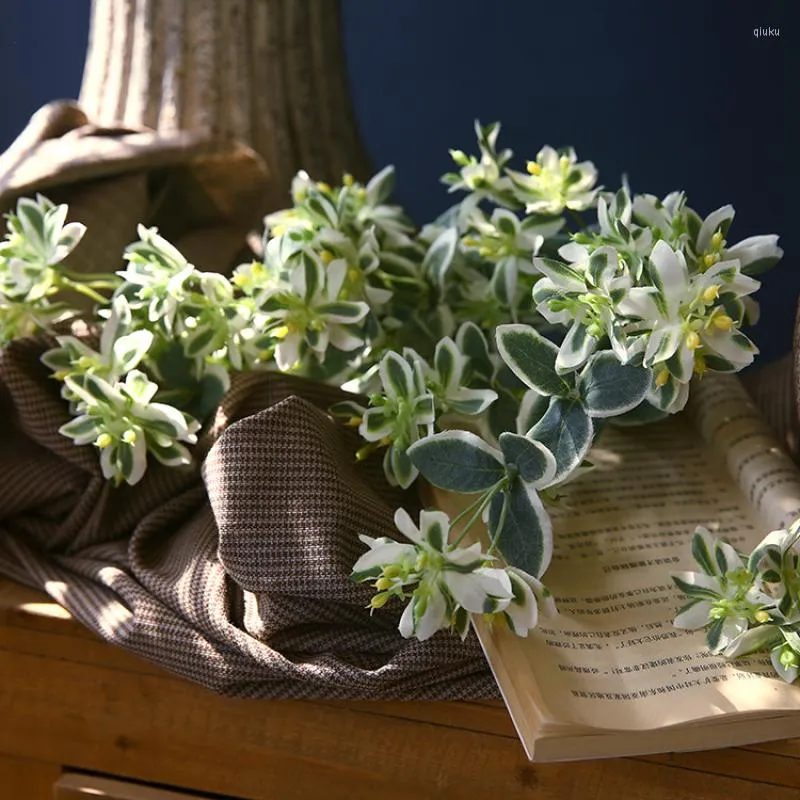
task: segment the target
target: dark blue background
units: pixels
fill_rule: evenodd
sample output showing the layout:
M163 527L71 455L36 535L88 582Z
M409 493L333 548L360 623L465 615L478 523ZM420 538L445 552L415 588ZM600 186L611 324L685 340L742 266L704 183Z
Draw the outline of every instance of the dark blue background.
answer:
M762 319L754 335L766 362L789 350L795 302L799 292L797 203L789 204L789 189L796 173L789 145L798 141L796 118L798 25L790 18L793 1L673 0L669 2L576 0L551 4L533 0L393 0L343 0L343 22L353 96L363 136L376 166L394 162L398 169L398 198L421 223L446 207L450 199L436 179L450 167L449 147L475 152L471 121L503 121L501 144L513 148L521 164L544 144L575 146L580 158L595 161L605 186L616 187L625 171L633 189L662 195L678 187L686 190L691 205L703 215L728 202L738 211L729 241L760 233L779 233L786 254L781 265L767 276L761 293ZM77 96L88 29L89 0L29 0L25 3L5 3L0 38L3 114L0 120L0 149L7 145L37 107L50 99ZM754 27L780 28L780 37L755 38Z

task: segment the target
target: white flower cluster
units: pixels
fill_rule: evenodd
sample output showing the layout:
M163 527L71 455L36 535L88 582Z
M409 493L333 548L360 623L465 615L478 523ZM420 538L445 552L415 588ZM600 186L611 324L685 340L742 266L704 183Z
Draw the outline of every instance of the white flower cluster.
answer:
M463 547L449 543L450 519L441 511L421 511L418 527L403 508L395 513L395 526L410 543L402 543L386 538L359 537L370 548L353 566L353 579L359 582L371 582L378 591L370 603L371 609L382 608L393 596L408 601L400 620L399 629L403 636L426 640L439 630L453 629L463 637L469 632L469 612L503 619L514 633L523 637L537 625L540 608L546 616L555 613L555 605L550 593L538 579L516 568L492 566L495 560L483 552L479 544Z

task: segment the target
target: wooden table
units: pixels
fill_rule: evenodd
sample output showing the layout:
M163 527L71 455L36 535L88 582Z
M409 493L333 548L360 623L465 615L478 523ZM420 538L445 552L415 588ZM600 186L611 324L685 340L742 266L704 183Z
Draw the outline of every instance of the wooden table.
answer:
M45 596L0 578L0 796L3 800L76 799L175 800L219 795L243 798L352 800L360 797L387 800L433 798L579 800L743 800L800 798L800 740L710 752L563 764L529 764L501 703L240 701L219 697L98 639Z

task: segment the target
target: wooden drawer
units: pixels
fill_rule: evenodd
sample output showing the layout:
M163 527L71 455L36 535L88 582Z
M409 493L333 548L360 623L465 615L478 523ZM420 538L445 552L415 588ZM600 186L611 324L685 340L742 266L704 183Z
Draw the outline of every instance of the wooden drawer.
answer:
M162 789L134 782L106 778L74 772L70 772L62 775L54 785L52 797L57 800L208 800L209 795Z

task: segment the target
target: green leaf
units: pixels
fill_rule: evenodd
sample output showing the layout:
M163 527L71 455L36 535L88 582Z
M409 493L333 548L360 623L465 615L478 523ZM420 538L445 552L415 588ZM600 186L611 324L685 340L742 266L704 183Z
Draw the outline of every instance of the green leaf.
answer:
M525 394L519 406L516 422L516 432L526 435L537 422L543 417L550 405L550 398L539 394L533 390L529 390Z
M122 336L115 341L112 348L114 368L119 374L125 374L138 365L153 343L153 335L151 331L145 330L138 330L126 335Z
M436 284L442 288L445 276L451 265L455 254L458 240L458 229L454 227L446 230L436 238L427 251L422 263L422 271Z
M575 269L563 262L547 258L535 258L533 262L535 267L553 282L560 290L570 293L584 293L586 290L586 285L583 276Z
M395 180L395 171L393 165L388 165L369 180L366 187L366 200L368 205L373 207L385 203L389 198L394 190Z
M480 438L470 432L458 430L450 430L421 439L409 448L408 455L421 474L432 484L443 489L460 493L471 493L483 491L491 487L504 477L505 469L500 454Z
M458 382L461 376L462 370L462 357L452 339L446 337L437 343L434 356L434 365L440 381L443 387L449 387L453 381Z
M417 472L407 450L401 449L396 444L390 446L385 457L388 459L391 471L398 485L404 489L408 488L413 482L417 476Z
M379 372L387 397L395 401L400 398L410 399L414 391L414 383L413 374L410 366L404 358L392 351L385 354L380 364Z
M90 441L94 440L99 433L101 428L101 420L87 415L82 415L65 424L59 428L59 433L69 438L80 440Z
M553 398L547 411L539 422L529 431L528 436L542 443L555 457L557 468L551 484L562 482L574 469L578 467L586 455L592 442L593 434L593 425L592 420L577 400L560 398Z
M669 415L667 412L657 408L646 400L632 410L614 419L614 424L622 426L635 426L645 424L649 424L666 419Z
M216 335L216 331L210 327L196 329L185 341L185 352L188 358L192 358L198 356L207 352L212 345Z
M604 351L595 355L589 362L578 379L577 386L586 412L593 417L610 417L620 415L638 406L644 399L650 386L651 374L649 370L629 364L621 364L612 351Z
M556 471L556 461L552 453L541 443L514 433L506 432L499 435L499 444L505 460L507 469L512 465L517 468L520 478L525 482L537 486L545 486L549 484Z
M588 329L582 322L576 320L570 328L559 349L555 365L557 372L561 374L574 370L582 366L596 349L598 342L597 338L589 334Z
M691 550L694 558L706 574L711 575L717 575L718 573L708 545L707 538L697 531L693 536L691 544Z
M551 560L553 544L552 535L552 524L535 490L518 481L512 485L510 490L496 494L490 505L488 529L492 537L498 536L498 547L507 563L522 570L537 578L545 572ZM504 522L501 530L499 527L503 513L504 504L506 505Z
M557 346L545 338L530 326L518 324L507 324L496 327L497 348L504 362L516 376L528 386L545 395L564 396L569 392L570 386L557 372L555 366L558 353Z

